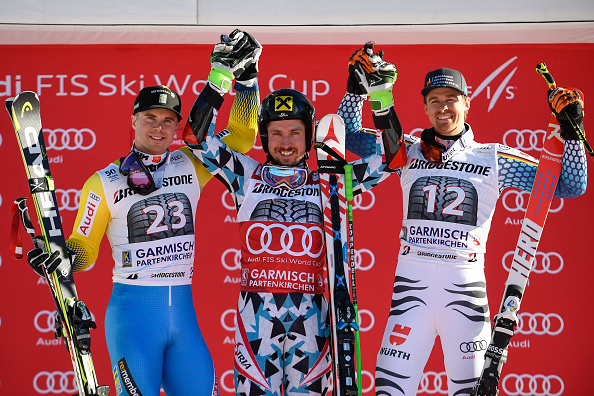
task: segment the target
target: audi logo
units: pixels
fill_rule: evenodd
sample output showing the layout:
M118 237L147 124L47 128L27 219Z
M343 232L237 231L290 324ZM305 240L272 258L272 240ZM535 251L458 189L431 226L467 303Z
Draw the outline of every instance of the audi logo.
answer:
M224 208L228 209L229 210L233 210L237 209L231 195L228 190L225 190L222 195L221 198L221 202ZM231 201L230 203L227 201Z
M547 273L550 274L556 274L560 272L564 265L564 261L562 257L559 253L553 252L543 253L545 252L537 252L535 258L531 272L539 274ZM515 251L508 251L502 258L502 266L509 272ZM509 261L509 265L505 264Z
M526 374L509 374L504 377L501 387L507 395L513 396L517 395L528 396L558 396L563 394L564 390L564 382L558 375L550 375L546 376L541 374L532 375Z
M418 393L426 392L432 394L438 393L443 394L447 394L447 377L445 372L441 372L439 373L431 371L423 373L421 380L419 384Z
M297 224L287 226L283 224L269 224L255 223L250 226L246 232L246 245L250 253L255 254L266 253L276 255L287 253L293 256L302 256L306 255L312 258L318 258L324 251L323 244L314 244L314 242L323 240L324 233L321 227L312 225L308 226ZM252 232L256 232L257 228L262 230L259 237L259 248L250 245L250 236ZM302 231L301 242L294 245L294 240L296 231ZM283 232L274 232L275 229L279 229ZM320 234L315 238L314 233Z
M34 389L41 394L46 394L50 393L57 394L67 393L72 394L78 391L75 376L73 371L66 372L54 371L55 372L41 371L34 377L33 382Z
M375 261L375 257L372 251L368 249L362 248L364 249L355 249L355 268L362 271L367 271L374 267ZM364 256L369 258L369 261L366 260L364 264L363 259Z
M370 330L374 327L375 322L375 318L373 314L370 310L365 309L361 309L359 310L358 311L358 321L361 333L362 332L366 332ZM364 325L363 324L363 317L364 315L368 317L369 317L370 324L366 326Z
M37 331L44 333L55 332L55 312L47 310L43 310L38 312L35 316L34 321L34 325Z
M60 189L55 189L57 203L60 211L66 210L71 211L77 211L80 203L81 190L73 189L66 189L68 190Z
M96 135L91 129L87 128L77 129L72 128L66 129L58 128L56 129L44 129L45 135L47 136L46 141L46 148L60 151L61 150L88 150L95 146L96 140Z
M222 313L221 318L221 324L223 328L227 331L235 331L237 324L236 310L234 309L227 309ZM228 324L229 320L228 318L230 314L232 323L231 325Z
M459 348L462 353L471 353L486 350L488 346L488 342L485 340L477 340L479 341L468 342L464 342L460 344Z
M531 313L523 312L518 315L518 322L516 332L522 334L549 335L554 336L560 334L564 328L564 322L560 315L553 313L546 314L542 313Z
M503 195L502 199L503 207L510 212L526 211L530 193L525 191L511 190L507 190ZM559 203L557 207L553 207L552 203L549 213L555 213L560 211L563 208L564 202L563 198L558 200Z
M507 146L516 148L523 151L542 151L543 142L546 135L546 131L541 129L534 130L524 129L520 130L516 129L510 129L504 133L503 140L503 144Z
M374 206L375 202L375 194L371 191L367 191L363 193L355 196L354 195L352 206L353 210L357 209L364 210L369 210Z
M233 248L229 248L224 251L221 257L221 263L224 268L230 271L237 270L241 268L241 261L240 263L241 255L241 251Z

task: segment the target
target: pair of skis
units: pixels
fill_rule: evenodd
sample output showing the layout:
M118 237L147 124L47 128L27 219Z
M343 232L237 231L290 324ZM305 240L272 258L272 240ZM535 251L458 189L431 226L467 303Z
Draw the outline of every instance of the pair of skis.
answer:
M471 392L471 396L496 396L499 392L498 387L503 364L507 361L508 345L518 323L518 313L535 257L540 239L553 197L554 192L561 172L564 144L560 134L560 127L555 115L551 114L550 120L528 205L514 253L513 260L506 283L503 297L499 312L494 319L491 340L486 352L483 370L476 385ZM545 63L536 66L537 72L543 76L552 90L556 87L554 79L547 69ZM589 154L593 154L584 134L574 122L571 124L577 129L577 133Z
M42 131L39 99L35 93L27 91L6 100L6 108L13 123L28 179L29 187L35 206L42 234L42 240L36 237L33 224L29 216L25 198L17 198L13 206L36 247L44 247L48 253L58 252L61 262L55 270L44 267L43 272L48 284L57 310L55 338L61 337L68 349L76 380L79 396L106 396L109 392L108 386L98 386L90 349L90 329L95 327L88 309L78 298L71 270L71 263L62 228L55 192L54 182L50 170ZM16 251L15 256L21 256L22 252Z
M361 395L361 389L357 382L361 377L360 347L355 277L355 264L352 215L352 166L345 161L345 125L341 117L335 114L328 114L321 119L316 128L315 146L317 153L317 163L322 195L329 289L330 337L333 366L333 396L350 396ZM348 250L345 242L348 233Z

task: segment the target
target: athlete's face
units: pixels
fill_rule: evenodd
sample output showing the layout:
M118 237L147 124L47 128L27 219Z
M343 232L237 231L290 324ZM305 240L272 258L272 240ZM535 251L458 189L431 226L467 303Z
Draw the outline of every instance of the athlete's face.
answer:
M175 136L179 123L177 115L171 110L160 108L156 108L136 113L132 118L132 126L135 131L135 145L138 150L151 155L159 155L165 153Z
M303 159L305 155L306 143L305 124L300 120L281 120L279 121L272 121L267 125L268 137L268 148L270 154L277 164L287 166L294 166L299 164Z
M468 111L470 107L470 99L459 92L451 88L442 87L433 89L429 92L425 98L425 111L436 132L445 136L452 136L458 134L463 131L464 125Z

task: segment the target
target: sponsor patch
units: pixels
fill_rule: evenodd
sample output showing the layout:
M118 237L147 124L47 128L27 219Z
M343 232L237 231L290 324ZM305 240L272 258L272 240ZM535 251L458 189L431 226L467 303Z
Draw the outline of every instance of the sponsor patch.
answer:
M87 197L86 203L83 216L81 220L77 229L78 233L86 237L89 237L99 205L102 199L102 197L90 191Z
M114 368L114 378L117 372L121 380L121 386L126 390L128 395L135 396L142 396L141 392L138 388L127 365L125 357L118 361L117 367Z

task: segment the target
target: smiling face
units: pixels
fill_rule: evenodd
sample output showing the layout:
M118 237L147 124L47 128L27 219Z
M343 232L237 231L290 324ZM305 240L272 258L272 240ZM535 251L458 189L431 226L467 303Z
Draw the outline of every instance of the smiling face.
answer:
M179 122L178 116L173 111L161 108L156 108L136 113L132 117L132 126L135 131L135 145L138 150L147 154L154 155L159 155L165 153L175 137Z
M451 136L459 134L463 131L467 113L470 107L470 101L468 97L463 95L457 90L450 88L441 87L433 89L426 94L425 101L425 111L436 132L444 136Z
M305 125L301 120L295 119L288 120L272 121L267 124L268 140L268 149L271 156L278 165L289 166L294 166L299 164L303 159L305 155L306 143Z

